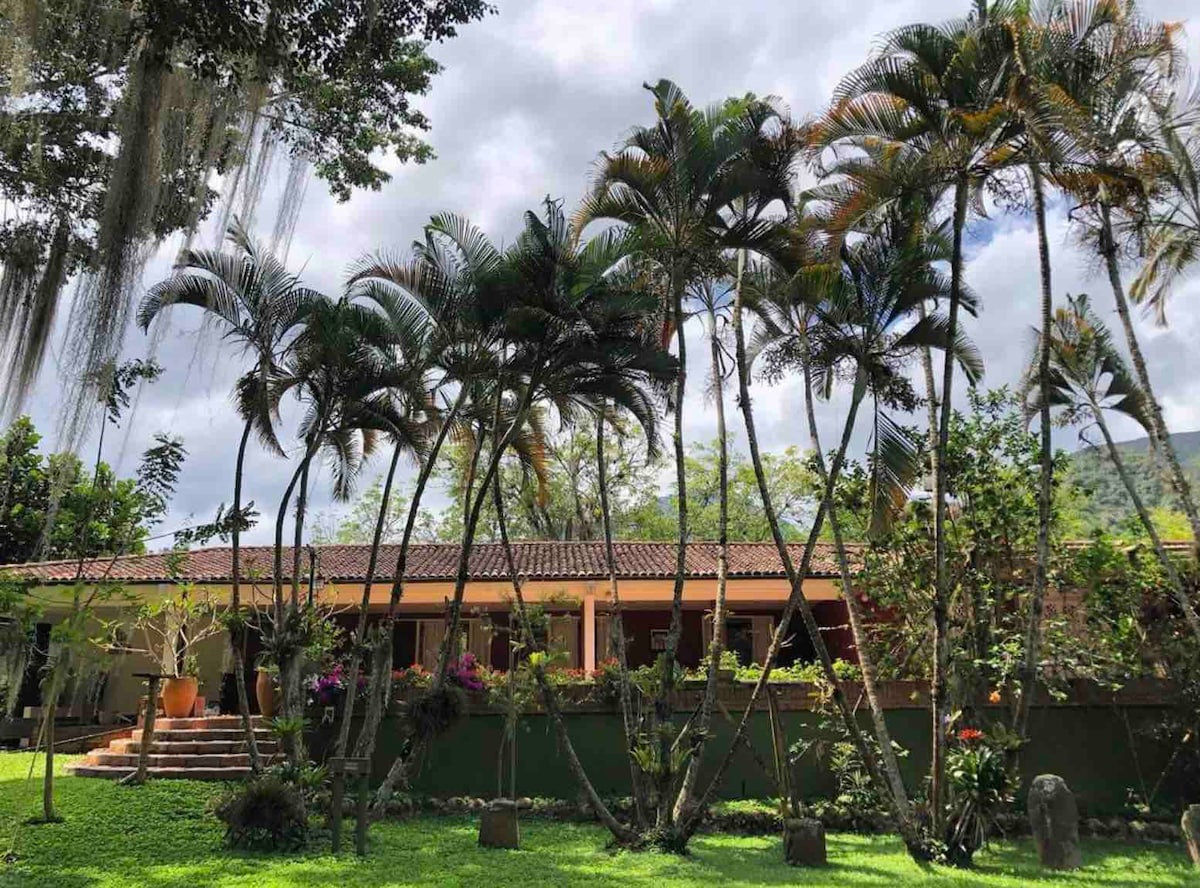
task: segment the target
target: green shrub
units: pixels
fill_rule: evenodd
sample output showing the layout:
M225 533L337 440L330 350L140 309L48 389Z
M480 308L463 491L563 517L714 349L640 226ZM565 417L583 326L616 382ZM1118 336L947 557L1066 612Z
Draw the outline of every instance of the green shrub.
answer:
M307 809L302 791L295 785L271 774L233 787L218 799L213 813L225 826L225 841L228 846L238 849L280 851L298 850L304 847L308 839Z

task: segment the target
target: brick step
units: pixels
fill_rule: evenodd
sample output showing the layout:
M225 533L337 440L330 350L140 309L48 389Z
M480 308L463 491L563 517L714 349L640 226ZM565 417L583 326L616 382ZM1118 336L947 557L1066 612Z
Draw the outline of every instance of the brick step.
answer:
M151 743L150 754L227 754L248 752L247 744L242 740L165 741L160 739L156 731L155 738ZM125 739L115 741L109 745L109 750L115 753L138 753L141 749L140 739ZM275 740L257 739L257 747L262 754L267 755L274 753L278 750L278 744Z
M177 718L160 717L155 720L155 726L156 732L160 730L177 730L200 729L206 730L221 729L233 729L242 730L241 718L237 715L222 715L216 716ZM255 729L267 730L267 723L262 716L251 716L250 722Z
M250 766L249 754L245 753L213 754L156 754L152 752L149 756L148 765L153 768L167 767L172 768L241 768ZM96 751L87 755L83 763L86 766L136 767L140 756L136 753L121 753L106 751Z
M249 776L251 772L250 767L204 767L200 768L160 767L152 767L147 770L148 775L155 778L212 781L240 780ZM120 779L136 771L135 767L78 764L71 764L65 768L75 776Z
M236 741L244 739L245 733L240 727L235 729L167 729L159 730L156 725L154 733L154 740L168 742ZM269 740L275 736L271 731L264 729L255 729L256 739ZM141 741L143 730L139 728L132 731L132 739Z

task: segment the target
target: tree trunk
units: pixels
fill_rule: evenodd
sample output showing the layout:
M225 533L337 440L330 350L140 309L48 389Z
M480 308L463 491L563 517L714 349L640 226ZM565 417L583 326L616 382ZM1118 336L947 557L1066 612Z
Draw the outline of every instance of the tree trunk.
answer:
M1100 405L1093 403L1092 410L1105 442L1109 456L1136 509L1139 518L1147 533L1185 619L1194 636L1200 642L1200 621L1182 578L1165 547L1148 511L1129 474L1109 430Z
M556 689L547 681L543 664L531 661L532 671L539 688L547 713L550 717L561 748L566 757L568 768L597 817L619 843L630 844L637 840L636 834L626 826L620 823L605 804L588 777L576 753L559 706ZM526 644L531 652L541 651L530 626L521 583L507 533L503 503L498 478L493 477L491 485L497 514L498 530L510 576L522 631Z
M864 693L867 698L875 733L880 749L880 759L898 818L902 825L902 831L915 831L911 809L883 710L878 697L876 678L860 602L852 585L850 568L836 510L835 499L830 497L828 509L828 518L834 541L842 587L843 598L846 604L853 639L858 655ZM804 389L806 417L818 472L823 485L827 485L827 475L814 408L811 375L806 359L804 371Z
M1128 301L1122 283L1111 219L1111 209L1107 204L1101 203L1101 252L1104 258L1115 302L1140 387L1146 394L1150 406L1151 426L1148 430L1152 444L1166 459L1172 484L1181 507L1185 513L1193 533L1194 549L1200 545L1200 519L1190 485L1180 463L1163 416L1161 406L1154 394L1148 369L1131 317Z
M437 459L449 431L455 423L468 395L468 388L463 386L450 411L444 418L434 442L419 472L401 539L390 592L388 607L379 639L379 649L373 656L385 658L372 668L375 681L370 685L368 703L363 725L355 745L355 756L369 758L373 754L376 733L391 693L391 675L394 662L394 627L397 611L402 597L408 552L423 496Z
M712 713L716 703L718 676L723 648L728 566L728 452L726 420L724 406L723 365L717 332L717 319L715 311L710 311L710 358L712 366L712 383L717 427L718 457L718 522L716 594L712 619L712 634L708 652L708 665L704 697L693 730L695 735L690 756L675 806L674 816L678 820L684 817L691 802L707 742ZM738 252L735 293L740 292L746 256L743 249Z
M450 618L439 656L438 665L432 676L428 693L432 695L440 693L445 683L453 637L457 631L463 598L468 577L469 558L484 500L487 496L492 479L496 475L501 457L525 420L538 384L536 377L530 382L510 426L490 456L487 468L465 523L457 567L454 591L449 607ZM407 778L408 763L419 760L431 738L415 737L410 755L396 759L377 791L373 807L375 813L382 813L397 785ZM498 417L501 391L499 387L496 411Z
M1024 659L1020 672L1019 695L1013 718L1013 729L1018 736L1024 738L1027 728L1030 709L1036 692L1045 598L1047 589L1050 554L1050 525L1052 516L1053 470L1052 432L1050 410L1050 328L1052 321L1052 289L1050 259L1045 216L1044 185L1039 166L1035 163L1029 166L1032 174L1035 217L1037 226L1041 293L1041 335L1039 339L1038 366L1040 393L1040 451L1041 469L1038 496L1038 511L1039 515L1035 574L1026 629Z
M676 476L678 529L678 539L670 621L665 649L661 655L659 684L654 702L654 728L658 735L660 772L657 781L657 807L656 822L660 830L669 828L673 817L673 802L671 788L674 778L670 765L673 742L671 728L673 712L671 694L675 678L674 671L676 654L682 631L682 600L686 570L686 552L688 540L688 512L683 429L683 407L686 385L686 344L683 307L683 289L678 270L672 267L671 286L678 347L678 366L675 391L673 442Z
M344 757L349 741L350 730L357 694L357 681L363 658L363 651L370 607L370 597L378 560L378 555L387 518L391 492L402 449L401 443L396 441L382 491L380 508L374 532L360 604L359 619L356 627L352 650L346 675L348 684L343 702L342 715L334 748L334 757Z
M930 817L933 833L940 834L944 812L945 792L945 744L946 732L945 703L950 656L948 635L949 609L948 589L940 587L936 582L933 592L933 643L934 653L930 686L931 732L930 799ZM931 350L926 346L920 350L922 368L927 394L927 415L933 502L939 502L941 497L940 486L938 431L938 402ZM922 320L926 317L926 306L922 303L919 310Z
M629 675L628 661L613 539L611 513L607 487L607 473L605 449L605 417L603 411L597 417L596 443L598 484L605 549L605 558L610 590L610 635L618 666L618 690L630 776L635 822L640 830L645 827L647 805L642 774L632 754L638 743L638 724L633 712L632 699L632 685Z
M238 708L252 772L258 774L262 767L249 708L249 700L246 683L245 652L246 624L241 616L240 573L241 500L244 475L244 462L248 440L253 426L253 420L246 420L236 456L233 502L234 521L231 530L231 600L230 605L234 618L230 625L230 642L233 655L235 673L234 677Z

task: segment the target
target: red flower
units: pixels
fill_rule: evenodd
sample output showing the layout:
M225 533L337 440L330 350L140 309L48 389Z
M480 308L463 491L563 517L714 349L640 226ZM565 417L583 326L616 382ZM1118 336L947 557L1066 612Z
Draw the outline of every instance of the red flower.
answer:
M980 740L984 737L984 732L978 729L972 728L963 728L958 733L958 740L965 742L970 742Z

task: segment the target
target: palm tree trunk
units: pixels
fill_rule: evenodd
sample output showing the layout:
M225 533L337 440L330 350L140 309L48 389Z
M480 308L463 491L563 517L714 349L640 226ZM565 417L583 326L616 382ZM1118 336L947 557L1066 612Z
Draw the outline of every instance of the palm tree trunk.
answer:
M687 820L678 828L685 837L693 833L710 798L724 776L745 736L751 718L770 676L794 615L798 610L832 691L832 695L848 735L855 744L875 784L881 788L886 786L874 754L867 744L841 688L832 661L809 603L803 594L803 587L845 456L861 397L856 395L852 400L838 450L833 461L806 544L799 569L794 565L772 503L759 448L748 393L744 340L738 340L740 402L747 429L748 446L767 520L790 586L790 593L771 641L762 671L736 729L734 736L712 779L693 807ZM739 308L735 305L735 340L739 335Z
M293 608L299 608L299 592L301 581L301 567L303 544L303 531L306 514L307 498L311 460L306 460L303 466L298 488L296 509L293 534L291 591L291 604ZM311 586L308 592L311 600L312 592Z
M940 411L937 427L937 441L932 458L934 469L934 532L935 602L948 609L949 595L949 579L946 567L946 502L945 455L948 448L950 425L952 413L951 404L954 370L954 355L949 347L944 356ZM956 181L951 264L951 286L947 322L947 341L952 344L956 338L962 290L963 258L963 235L967 211L968 183L964 173ZM939 740L938 749L942 748L944 726L940 723L933 726Z
M1109 456L1136 509L1139 518L1147 533L1185 619L1194 636L1200 642L1200 621L1180 574L1165 547L1149 513L1123 461L1112 437L1100 405L1092 403L1092 412L1102 433Z
M708 665L704 697L693 729L696 736L675 806L674 816L677 820L682 818L690 804L708 739L712 713L716 703L718 676L723 649L728 563L728 450L726 420L724 407L723 366L716 325L717 319L715 311L710 311L712 326L710 333L710 358L712 365L712 385L717 427L718 457L718 541L716 579L716 594L712 619L712 635L708 652ZM738 252L735 292L740 291L746 255L743 249Z
M357 694L357 681L362 662L370 605L371 590L373 585L384 528L386 524L391 493L396 471L402 451L402 445L398 440L394 446L392 456L381 494L381 503L372 541L360 604L359 619L356 627L352 650L346 675L348 684L343 703L342 714L334 747L334 756L342 758L349 743L350 730Z
M858 654L864 692L867 698L877 741L880 748L880 759L898 817L902 824L912 823L911 809L897 759L878 694L876 678L860 602L852 585L850 569L833 497L828 505L828 518L834 541L842 585L843 598L846 604L853 639ZM827 476L815 413L811 372L806 360L804 372L805 411L819 477L825 485Z
M1186 515L1193 534L1194 546L1200 546L1200 519L1190 485L1180 463L1163 416L1161 406L1154 394L1148 369L1132 320L1128 301L1121 278L1109 205L1101 203L1101 252L1104 258L1115 302L1140 387L1146 393L1150 407L1151 425L1148 431L1153 447L1166 458L1173 487L1180 505Z
M633 831L616 819L591 782L576 753L564 720L555 688L547 681L543 665L531 661L532 671L541 693L544 705L554 727L557 738L567 761L568 768L598 818L619 843L631 844L638 838ZM529 651L539 651L540 647L531 629L520 580L507 531L503 503L498 476L493 476L491 482L500 538L510 576L522 631Z
M469 389L464 385L450 411L446 416L418 474L401 539L389 597L388 608L379 640L380 650L373 655L381 658L374 671L364 721L355 745L355 757L372 757L376 734L391 693L391 675L394 662L394 623L403 592L408 553L424 493L449 430L453 427L469 393Z
M245 655L246 625L241 615L240 574L241 499L244 476L244 462L248 440L253 426L253 419L248 419L244 426L236 457L233 499L234 521L231 530L231 607L234 618L230 625L230 642L233 655L235 674L234 678L239 712L252 772L256 774L262 770L256 737L250 715L248 691L246 685Z
M666 829L672 821L673 809L670 789L674 776L670 767L672 742L669 729L673 714L671 699L676 654L682 631L682 600L686 570L686 553L688 538L688 512L683 429L683 404L686 386L686 345L683 308L683 289L678 270L673 267L671 285L678 346L678 367L675 390L673 445L676 475L678 530L676 566L669 626L665 649L661 655L659 684L654 701L654 727L658 734L660 770L657 782L657 824L660 829Z
M526 418L539 382L534 378L530 382L511 423L504 436L495 446L489 458L487 468L465 522L457 567L454 592L449 607L449 621L446 634L439 652L439 659L427 693L433 695L440 693L444 687L452 646L452 640L457 631L463 598L468 578L469 559L483 503L489 492L489 487L498 469L500 460ZM426 736L417 736L408 756L397 758L376 793L373 810L378 814L383 812L397 785L406 778L409 764L420 760L431 739ZM497 391L496 413L498 417L502 390L498 384Z
M295 647L296 639L291 638L290 616L294 616L298 607L298 564L293 561L293 601L289 606L292 614L285 616L282 586L283 556L283 525L292 493L303 476L316 449L316 436L306 449L304 457L291 478L283 496L276 519L275 546L273 556L273 577L275 604L275 617L272 630L276 637L283 717L290 719L300 714L301 703L300 679L298 670L300 653ZM303 739L297 732L287 734L285 752L291 762L298 763L303 753ZM280 632L286 636L282 644L278 644Z
M935 583L932 612L933 618L933 643L934 653L930 686L931 732L930 799L930 819L933 832L939 835L944 811L945 787L945 744L946 732L945 703L950 657L948 632L949 612L949 600L948 589L941 588ZM927 345L920 350L922 370L927 393L926 401L933 502L941 501L940 484L938 434L938 404L931 349ZM919 308L922 321L926 316L926 308L923 302Z
M632 685L629 674L626 640L624 635L623 618L617 575L617 568L613 540L611 512L607 488L607 471L605 449L605 417L602 409L597 418L596 446L598 483L605 548L605 559L609 582L611 639L618 665L618 693L623 723L627 757L629 763L635 822L639 828L644 828L647 805L642 774L632 754L638 743L638 725L633 713L632 698Z
M1050 393L1050 331L1053 300L1049 248L1046 229L1044 184L1039 166L1035 163L1030 165L1032 175L1035 217L1037 226L1041 293L1041 335L1039 339L1038 368L1040 391L1040 453L1041 469L1038 496L1038 529L1035 574L1026 629L1024 660L1020 671L1019 696L1013 719L1013 729L1018 736L1024 737L1033 700L1036 693L1045 599L1047 589L1050 554L1050 530L1053 488L1053 461Z

